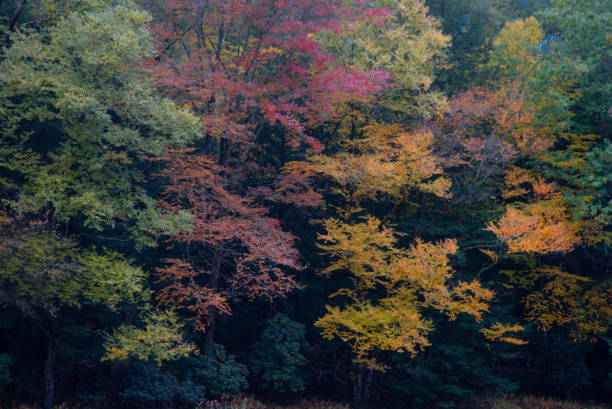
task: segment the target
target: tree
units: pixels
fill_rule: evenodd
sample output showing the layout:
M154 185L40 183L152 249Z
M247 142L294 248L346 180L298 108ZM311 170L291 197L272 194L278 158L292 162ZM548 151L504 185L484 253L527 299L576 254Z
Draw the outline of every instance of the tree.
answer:
M169 159L177 164L162 175L172 181L165 193L164 205L168 210L188 212L194 222L191 233L173 235L172 239L182 247L180 257L168 260L168 266L159 270L165 287L159 294L160 302L182 305L195 314L197 330L207 329L206 352L211 352L215 330L215 316L219 313L230 314L229 300L243 294L250 298L283 296L298 285L283 269L301 269L297 252L293 247L294 238L281 230L279 222L268 216L268 210L248 195L248 187L259 188L250 171L257 166L257 159L250 154L260 136L274 127L280 128L285 144L304 152L309 146L317 150L321 147L307 131L335 115L334 105L348 98L363 99L385 86L388 76L380 70L362 72L349 65L339 64L324 48L315 35L324 29L342 30L347 23L374 17L335 0L306 1L296 0L287 2L268 1L251 3L240 1L187 3L167 1L153 7L153 13L174 18L157 21L154 30L160 51L154 62L153 72L160 90L199 113L205 140L198 152L170 153Z
M38 14L34 30L16 23L8 31L0 62L0 178L2 234L0 280L3 301L17 307L37 324L48 342L45 369L45 408L53 405L55 350L62 333L57 320L86 304L117 310L124 304L147 302L143 272L120 253L153 246L159 230L173 229L177 221L163 215L145 181L147 158L171 144L182 145L199 137L198 121L187 111L156 95L141 61L154 52L146 24L150 16L127 1L111 3L95 0L66 6L65 2L42 2L37 10L22 2L27 11L18 16L19 22Z
M407 122L419 118L431 118L440 114L445 109L446 99L442 92L435 91L431 87L439 70L445 67L446 56L445 52L450 43L450 37L441 32L439 20L429 14L424 0L377 0L361 4L364 11L377 18L357 22L340 33L332 31L324 32L321 36L324 43L343 64L350 64L364 70L381 70L388 73L393 83L376 95L377 105L373 110L376 119L380 120L384 116L399 122Z
M44 370L45 391L44 406L49 409L53 406L54 392L54 370L57 344L61 338L61 328L57 326L58 316L73 308L77 309L86 304L94 304L103 305L111 309L117 309L123 302L137 302L142 298L144 274L140 269L134 267L116 253L99 254L93 250L80 249L75 242L52 233L35 231L8 235L4 229L0 250L0 286L2 302L18 307L27 318L32 320L44 334L47 340L47 354Z
M503 217L495 224L490 224L488 230L492 231L496 236L508 246L510 252L530 252L544 254L554 252L569 252L580 241L576 233L577 228L576 223L571 222L561 202L556 200L538 202L527 205L520 209L513 207L508 207Z
M242 294L251 299L262 297L270 299L284 295L299 286L284 269L298 270L302 268L298 260L299 254L293 246L294 237L281 229L278 221L267 216L267 209L256 205L248 198L230 192L214 158L208 155L198 154L191 150L170 150L166 156L159 158L168 164L160 175L171 179L163 195L162 206L172 212L189 214L193 227L189 231L173 235L170 239L178 244L184 259L166 259L167 265L157 270L164 286L157 296L161 305L177 305L185 308L195 315L195 328L200 331L208 331L204 353L209 354L213 345L215 316L219 313L230 314L229 298Z
M173 20L160 22L155 29L160 50L154 72L159 88L169 95L193 108L200 116L205 137L205 153L218 152L220 164L229 165L233 148L235 157L234 166L240 167L255 138L265 129L265 125L278 123L288 132L290 146L319 146L305 129L333 115L333 102L350 97L366 97L374 90L381 89L388 77L383 71L361 72L348 65L334 64L334 57L325 51L315 34L324 29L342 30L344 24L369 17L337 0L304 0L249 2L237 0L188 3L170 0L155 9L165 16L174 16Z
M349 206L357 207L360 202L369 199L374 200L381 194L389 195L399 201L404 200L415 191L427 192L442 197L447 195L450 182L442 173L438 158L433 154L433 133L423 130L408 132L399 124L381 124L374 122L362 127L362 137L353 139L346 139L341 142L342 151L334 155L314 155L306 161L288 163L284 170L289 174L312 180L323 178L327 179L337 186L335 190L343 196Z
M34 397L45 379L45 407L65 397L84 406L114 404L151 408L200 405L249 388L249 381L281 393L353 395L355 407L376 403L417 408L466 406L472 397L514 391L542 390L575 398L607 396L611 363L607 344L612 314L610 140L610 6L603 0L135 0L73 0L0 0L0 386L8 400Z
M396 239L392 231L372 217L362 223L350 224L333 219L326 220L325 233L320 236L320 246L332 259L332 264L322 272L327 275L337 271L347 271L352 284L351 288L340 288L333 296L343 296L349 299L348 305L327 307L327 313L314 324L323 330L323 336L328 339L338 338L350 345L355 356L354 361L360 368L355 385L355 403L362 406L368 403L371 374L365 379L365 370L383 371L387 368L375 359L378 351L407 352L414 355L428 345L427 335L433 328L433 322L425 317L425 311L429 309L441 311L453 321L459 313L467 313L478 319L486 312L493 293L481 287L478 282L460 282L454 286L450 284L452 273L447 254L453 254L457 249L456 242L452 240L434 244L419 240L407 250L396 247Z
M612 21L612 11L605 1L598 0L590 2L575 0L551 0L547 7L539 11L536 15L542 22L548 33L546 47L558 59L570 64L579 64L582 68L578 79L580 94L572 109L576 116L573 126L579 134L598 134L610 138L612 118L609 103L612 91L610 64L612 57L612 43L608 29Z
M189 112L177 108L169 101L156 96L142 66L142 59L153 53L146 25L149 16L128 2L116 6L94 0L81 12L73 11L59 23L50 25L42 32L16 32L11 35L12 42L0 64L0 115L2 119L0 154L2 161L2 189L11 211L28 218L47 213L53 222L82 227L80 234L101 238L105 245L103 231L108 228L141 246L152 246L154 231L170 226L170 221L164 221L160 211L144 184L146 157L159 153L169 144L182 144L199 138L197 121Z
M562 327L569 325L574 341L593 340L594 336L606 333L608 329L608 323L612 315L611 300L612 302L612 288L600 288L592 280L582 276L568 273L557 267L545 266L537 270L539 274L546 277L546 284L541 287L540 291L535 291L526 296L524 302L527 312L527 319L535 322L538 329L549 332L554 326Z
M118 328L107 338L105 346L106 353L102 360L124 360L128 358L134 358L144 361L154 361L159 366L165 361L170 361L189 356L196 350L195 345L185 342L182 338L181 331L183 327L176 314L171 311L167 312L156 311L152 312L145 312L144 323L144 329L133 326L123 326Z
M596 284L583 275L569 273L556 266L546 265L539 260L542 255L571 253L578 245L601 242L603 226L598 226L595 220L604 221L591 212L577 213L575 185L581 182L579 177L567 178L567 169L584 169L586 154L593 144L594 136L571 133L571 117L570 104L577 99L578 94L572 91L583 68L571 58L565 58L566 67L561 69L562 61L552 61L561 54L548 54L544 32L539 23L533 17L507 23L494 42L489 65L499 71L501 80L521 83L522 97L526 103L524 109L529 111L529 125L533 133L550 141L543 151L526 150L531 160L515 161L519 166L509 167L505 173L502 197L507 204L505 213L497 223L490 223L486 228L508 247L508 253L538 255L538 263L516 271L508 270L504 271L510 282L529 291L523 298L527 319L536 322L537 328L548 333L554 326L569 328L574 339L586 339L602 331L609 316L609 310L601 307L609 297L609 285L602 283ZM592 302L585 302L583 294L588 294ZM594 189L585 185L587 191ZM591 180L595 180L595 171Z

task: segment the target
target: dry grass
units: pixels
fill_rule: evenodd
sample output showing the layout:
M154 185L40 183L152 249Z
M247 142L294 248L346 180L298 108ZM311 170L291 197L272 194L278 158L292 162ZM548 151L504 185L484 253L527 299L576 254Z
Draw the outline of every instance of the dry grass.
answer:
M210 401L203 405L203 409L349 409L349 405L329 401L315 400L303 400L294 405L288 406L278 406L265 404L251 397L239 397L232 400L234 401Z
M593 404L547 398L528 396L520 397L509 397L493 399L483 399L473 404L465 407L467 409L612 409L611 407L603 404Z

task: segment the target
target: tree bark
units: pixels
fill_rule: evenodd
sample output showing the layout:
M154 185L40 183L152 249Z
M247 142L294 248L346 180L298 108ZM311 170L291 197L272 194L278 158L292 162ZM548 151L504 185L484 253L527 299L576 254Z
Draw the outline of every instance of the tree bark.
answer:
M358 370L355 380L353 391L354 404L355 409L366 409L369 407L370 399L370 391L373 379L373 371L366 366L360 363Z
M362 399L361 394L362 396L362 378L361 369L359 369L359 371L356 377L354 386L353 387L353 394L354 406L356 409L360 409L361 407Z
M23 10L27 2L27 0L22 0L10 21L8 27L8 31L3 35L5 35L4 40L4 45L7 49L10 44L10 37L9 32L14 32L15 30L16 25L17 21ZM0 55L0 57L0 62L2 59Z
M204 356L210 358L212 354L214 343L215 330L216 326L215 319L216 321L215 313L211 313L211 316L208 328L206 329L204 347Z
M47 334L48 340L47 355L44 370L44 409L52 409L53 405L54 398L55 392L54 373L54 369L56 357L56 349L57 343L55 338L53 334Z
M363 398L364 404L364 408L369 406L370 398L370 393L373 377L373 372L371 369L367 369L367 374L366 381L364 387Z
M223 255L223 245L219 244L215 250L215 259L211 273L209 277L209 287L214 290L216 290L218 286L219 277L221 269L221 263ZM206 336L204 346L204 355L208 358L210 358L213 349L216 323L216 311L211 311L210 316L209 324L206 330Z
M27 2L27 0L22 0L12 18L9 24L8 31L12 32L13 30L14 32L15 28L17 21L23 10Z

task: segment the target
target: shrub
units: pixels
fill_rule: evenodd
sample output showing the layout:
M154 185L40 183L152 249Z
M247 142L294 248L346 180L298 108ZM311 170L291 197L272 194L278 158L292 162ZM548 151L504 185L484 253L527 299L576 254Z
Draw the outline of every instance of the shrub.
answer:
M247 377L249 373L245 365L238 363L235 359L233 355L227 355L223 345L215 344L210 357L206 357L202 356L195 360L191 364L191 369L186 376L194 383L205 386L207 396L212 397L216 397L225 394L237 393L248 388Z
M246 379L248 372L246 366L236 362L232 355L227 355L223 346L215 344L210 357L191 358L163 366L153 365L145 361L131 360L127 373L123 374L128 382L127 386L118 394L120 398L130 405L143 407L166 406L173 402L186 403L191 406L199 405L221 395L238 393L248 387Z
M204 398L205 386L196 384L189 379L180 382L174 375L157 366L153 366L139 363L133 366L130 376L130 386L119 393L119 396L130 403L137 406L149 406L157 404L164 404L171 401L183 401L192 404L199 404Z
M250 361L254 373L261 374L262 386L267 389L282 391L290 390L295 392L305 389L305 376L302 368L306 361L302 351L308 345L305 339L305 326L292 320L284 314L278 314L268 321L268 326L263 332L260 340L254 346Z

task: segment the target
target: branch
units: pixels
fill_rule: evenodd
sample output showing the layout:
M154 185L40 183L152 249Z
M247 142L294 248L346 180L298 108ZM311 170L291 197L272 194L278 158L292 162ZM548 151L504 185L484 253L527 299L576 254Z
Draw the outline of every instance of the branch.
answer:
M27 0L22 0L15 13L9 24L8 28L9 32L13 32L15 28L16 24L17 21L24 7L27 2ZM7 44L8 42L8 37L7 39Z

